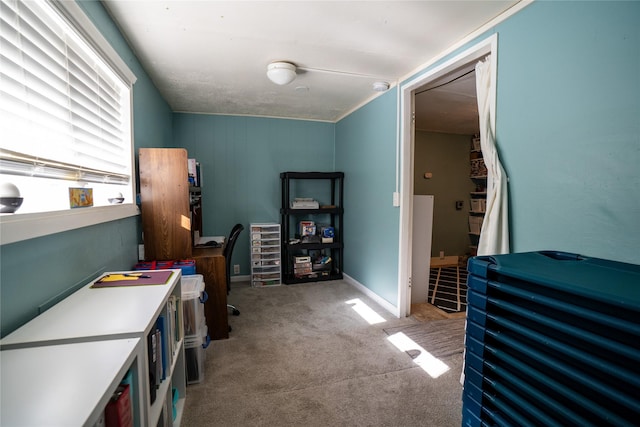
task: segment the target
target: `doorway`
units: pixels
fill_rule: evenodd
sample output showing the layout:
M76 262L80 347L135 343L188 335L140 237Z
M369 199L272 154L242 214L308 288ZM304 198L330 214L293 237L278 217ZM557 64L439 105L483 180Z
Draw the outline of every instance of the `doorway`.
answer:
M401 225L400 234L398 306L400 317L411 315L412 288L413 239L414 209L413 200L416 171L414 166L415 158L416 123L414 119L416 110L416 93L435 87L470 71L480 59L490 54L495 58L497 53L497 34L490 37L428 72L403 85L400 89L400 115L401 119L400 142L400 165L401 175L400 198L400 220ZM494 91L491 102L495 105L495 61L492 61L492 78ZM431 257L426 257L423 261L429 271ZM431 253L430 241L427 253ZM433 224L431 224L431 236L433 233ZM495 129L495 119L491 124Z

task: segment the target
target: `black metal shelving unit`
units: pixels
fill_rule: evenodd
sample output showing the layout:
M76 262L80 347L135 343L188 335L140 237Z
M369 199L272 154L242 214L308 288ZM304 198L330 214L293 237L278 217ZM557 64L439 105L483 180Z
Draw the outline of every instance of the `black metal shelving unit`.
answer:
M280 212L281 216L282 240L282 267L283 283L289 284L342 279L343 263L343 251L344 245L343 238L343 206L344 172L284 172L280 174L282 203ZM330 203L317 209L292 209L290 203L296 197L309 197L309 194L293 194L296 190L292 189L292 182L297 180L325 180L330 187ZM333 243L290 243L290 239L298 238L291 224L308 218L334 227L334 236ZM293 257L308 255L314 251L318 251L331 257L331 268L325 271L321 270L313 271L312 274L301 277L295 277L293 265Z

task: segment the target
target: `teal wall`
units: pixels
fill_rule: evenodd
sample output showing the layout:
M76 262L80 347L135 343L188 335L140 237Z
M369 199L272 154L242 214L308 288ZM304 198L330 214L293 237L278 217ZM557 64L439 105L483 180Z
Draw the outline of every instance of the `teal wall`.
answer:
M510 182L512 233L512 250L517 252L546 249L555 249L640 264L640 81L640 2L602 2L536 2L498 27L499 40L497 117L497 138Z
M202 173L203 226L205 236L228 235L234 223L242 223L246 230L241 234L234 250L232 263L241 265L241 275L250 275L248 225L253 222L280 222L281 192L279 174L286 171L334 171L334 141L335 125L331 123L296 120L276 119L240 116L205 115L176 113L174 117L174 142L176 146L186 148L190 157L195 158L200 162ZM313 192L309 197L317 196Z
M345 189L344 272L392 304L396 305L398 267L398 249L399 209L392 206L393 196L395 189L396 129L396 88L382 95L337 123L336 130L336 169L345 172Z
M141 232L139 216L1 246L0 247L0 335L4 336L36 316L40 310L45 309L106 270L130 269L137 260L137 246ZM172 112L124 40L99 1L83 1L79 4L137 77L133 97L134 123L134 140L136 149L142 147L162 147L171 145Z

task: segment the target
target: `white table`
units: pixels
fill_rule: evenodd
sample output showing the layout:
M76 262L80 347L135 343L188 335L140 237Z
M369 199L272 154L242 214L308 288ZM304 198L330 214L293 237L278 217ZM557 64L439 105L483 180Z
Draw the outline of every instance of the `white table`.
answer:
M174 289L181 276L180 270L173 270L174 272L167 284L161 285L128 286L118 287L91 288L92 282L83 287L38 316L0 340L0 346L2 350L42 345L42 343L57 344L83 341L146 336L153 325L151 320L155 321L164 306L164 302Z

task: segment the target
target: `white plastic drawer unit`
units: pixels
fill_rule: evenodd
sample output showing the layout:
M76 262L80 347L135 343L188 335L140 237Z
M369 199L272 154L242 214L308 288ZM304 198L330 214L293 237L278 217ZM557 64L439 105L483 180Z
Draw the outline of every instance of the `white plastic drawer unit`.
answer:
M251 282L253 287L261 287L281 285L281 241L280 224L276 223L254 223L250 225L251 243Z

